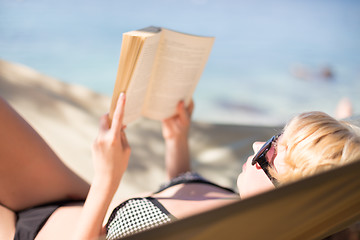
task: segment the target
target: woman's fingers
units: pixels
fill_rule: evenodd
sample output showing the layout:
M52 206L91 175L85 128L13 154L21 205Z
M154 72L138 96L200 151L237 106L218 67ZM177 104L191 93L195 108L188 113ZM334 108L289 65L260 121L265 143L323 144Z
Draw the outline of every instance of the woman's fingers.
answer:
M186 122L188 119L187 113L185 108L185 104L182 100L181 103L180 101L177 107L177 113L179 117L180 122L186 123Z
M123 149L125 149L129 148L129 146L127 138L125 133L122 129L121 132L121 141Z
M188 115L191 117L194 109L194 103L193 99L191 99L189 104L187 108Z
M182 100L178 105L177 112L179 116L179 118L182 123L186 123L190 121L191 117L194 108L194 104L192 99L187 107L185 107L185 104Z
M111 128L116 132L121 131L123 127L123 120L125 108L125 101L126 99L125 94L126 93L122 92L119 97L117 103L114 113L112 124Z
M100 122L100 128L103 132L104 131L109 129L109 123L110 125L109 118L109 114L105 114L101 117Z

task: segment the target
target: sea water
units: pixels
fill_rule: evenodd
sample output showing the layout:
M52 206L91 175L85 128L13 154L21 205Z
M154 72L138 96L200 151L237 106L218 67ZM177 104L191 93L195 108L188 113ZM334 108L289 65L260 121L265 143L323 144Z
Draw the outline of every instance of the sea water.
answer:
M355 114L360 114L360 1L350 0L278 0L270 1L248 0L239 1L221 0L142 0L136 1L96 0L64 0L60 1L48 0L0 0L0 58L6 60L27 65L62 81L83 85L104 94L111 95L117 71L123 32L139 29L151 25L164 27L187 33L217 37L213 49L194 96L196 107L194 115L195 120L224 123L269 124L282 123L298 112L314 110L324 111L333 115L338 102L345 97L351 100Z

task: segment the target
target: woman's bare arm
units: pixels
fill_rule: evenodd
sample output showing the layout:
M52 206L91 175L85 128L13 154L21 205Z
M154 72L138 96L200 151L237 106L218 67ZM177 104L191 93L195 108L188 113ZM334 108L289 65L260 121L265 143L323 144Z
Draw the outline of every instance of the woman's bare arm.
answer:
M175 115L169 118L162 121L162 133L165 140L165 158L167 177L169 180L177 176L182 173L190 171L190 156L188 142L188 138L189 130L191 122L191 117L194 106L193 101L190 102L189 106L186 107L183 101L178 103L177 110Z
M125 125L123 126L122 122L125 104L125 95L121 94L118 101L111 127L108 115L104 115L101 120L100 131L96 140L93 146L93 153L95 172L95 176L81 214L78 228L74 236L74 239L97 239L102 233L102 224L109 205L119 185L121 179L127 167L131 151L124 132Z

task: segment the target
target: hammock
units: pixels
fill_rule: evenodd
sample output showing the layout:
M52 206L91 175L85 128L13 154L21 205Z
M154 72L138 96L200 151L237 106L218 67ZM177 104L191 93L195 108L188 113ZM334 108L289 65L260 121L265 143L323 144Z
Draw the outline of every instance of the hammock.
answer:
M302 239L321 239L341 230L360 219L360 161L313 176L304 179L268 192L211 211L174 222L130 236L123 239L190 239L197 240L224 239L228 240L235 239Z

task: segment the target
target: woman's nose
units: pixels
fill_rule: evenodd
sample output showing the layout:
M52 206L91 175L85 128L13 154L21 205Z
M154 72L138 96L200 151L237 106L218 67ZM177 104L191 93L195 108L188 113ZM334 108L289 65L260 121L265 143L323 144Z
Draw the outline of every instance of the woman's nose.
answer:
M253 146L254 153L256 154L261 148L265 143L266 142L254 142L252 148Z

